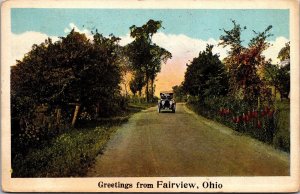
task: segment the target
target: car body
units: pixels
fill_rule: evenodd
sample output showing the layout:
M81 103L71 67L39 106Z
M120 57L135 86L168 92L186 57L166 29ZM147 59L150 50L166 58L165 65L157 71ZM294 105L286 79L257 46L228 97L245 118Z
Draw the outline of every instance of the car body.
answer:
M162 91L164 92L160 92L160 100L158 102L158 110L159 114L162 110L170 110L174 113L175 113L176 107L176 103L174 99L173 98L173 92L171 91Z

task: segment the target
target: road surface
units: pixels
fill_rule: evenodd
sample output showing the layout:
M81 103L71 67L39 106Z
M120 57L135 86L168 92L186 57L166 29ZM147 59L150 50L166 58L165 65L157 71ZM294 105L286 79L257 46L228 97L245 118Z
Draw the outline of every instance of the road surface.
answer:
M264 176L289 175L289 154L276 150L269 146L251 138L240 134L222 125L199 116L192 112L183 104L177 104L177 113L158 113L154 107L133 115L128 122L120 127L108 143L104 153L98 156L94 165L89 168L87 175L89 177L129 177L180 176Z

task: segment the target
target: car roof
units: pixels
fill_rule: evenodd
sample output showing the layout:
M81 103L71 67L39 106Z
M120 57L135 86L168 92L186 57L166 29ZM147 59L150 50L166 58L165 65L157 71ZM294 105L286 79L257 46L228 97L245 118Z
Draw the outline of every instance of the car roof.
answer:
M169 91L161 91L160 94L167 94L165 93L171 94L169 93L173 94L173 91L171 90Z

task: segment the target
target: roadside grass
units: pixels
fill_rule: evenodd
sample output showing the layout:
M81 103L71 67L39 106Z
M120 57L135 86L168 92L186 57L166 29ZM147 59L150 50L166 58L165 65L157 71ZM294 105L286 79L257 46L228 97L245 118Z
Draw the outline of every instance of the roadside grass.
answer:
M134 113L137 111L138 111L152 107L157 105L157 103L155 102L151 102L153 103L129 103L128 109Z
M13 170L13 177L55 177L78 176L83 175L88 166L101 151L111 135L116 129L116 127L106 126L101 126L93 128L87 128L73 129L53 139L48 146L41 149L31 149L24 158L20 155L13 159L14 168L19 170L17 171Z
M82 123L76 129L72 129L54 138L47 144L41 148L33 148L24 156L20 154L15 156L12 160L12 177L73 177L84 176L88 168L94 161L97 155L101 154L106 144L121 124L127 121L131 115L149 107L153 106L153 104L130 104L125 112L120 116Z
M273 137L273 141L271 143L275 148L288 152L290 151L290 101L288 100L284 100L280 101L278 100L275 105L278 110L278 114L277 119L278 117L277 124L278 126L276 131ZM197 107L195 107L191 104L187 103L187 107L192 110L196 113L200 115L198 109L197 111ZM214 120L217 122L219 121Z

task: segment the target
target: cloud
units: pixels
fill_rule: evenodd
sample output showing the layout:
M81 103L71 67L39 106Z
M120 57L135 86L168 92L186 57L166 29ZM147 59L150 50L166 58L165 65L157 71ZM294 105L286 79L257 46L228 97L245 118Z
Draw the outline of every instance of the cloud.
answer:
M270 41L271 45L267 50L263 52L263 55L265 55L266 59L272 59L272 63L275 64L280 62L278 58L277 59L278 54L280 51L285 45L289 40L287 38L283 37L278 37L274 40L276 41Z
M70 23L69 26L64 29L64 31L67 35L73 28L76 32L78 32L82 34L84 33L91 41L93 38L93 34L90 32L92 31L86 28L83 28L81 29L73 23Z
M221 60L225 58L227 54L228 48L218 47L219 40L212 39L204 40L191 38L183 34L166 34L158 31L153 37L153 42L171 52L173 57L167 63L162 65L161 73L158 75L156 85L156 92L163 90L168 90L175 85L179 85L183 81L186 68L186 64L190 62L193 58L198 56L199 52L205 50L207 44L215 45L212 52L219 55ZM26 53L30 51L33 44L39 44L49 37L47 34L39 32L28 31L21 34L12 34L11 44L12 43L11 65L15 65L16 60L21 60ZM269 41L273 45L263 53L267 59L271 58L274 64L280 61L277 58L278 53L285 45L289 40L284 37L278 37L273 41ZM83 33L92 41L92 35L89 29L77 27L74 23L70 23L64 30L65 33L69 33L73 29L78 32ZM129 33L120 37L121 39L119 43L123 46L133 41ZM57 41L58 37L52 36L53 41Z
M16 60L22 60L24 56L24 54L28 53L31 49L33 44L39 44L45 41L49 36L46 34L38 32L30 31L28 31L20 34L16 34L12 33L11 36L11 57L10 64L11 66L16 64ZM50 37L53 41L57 41L58 39L58 37L54 36L50 36Z
M225 56L226 58L227 48L217 47L219 40L209 39L208 40L194 39L185 35L181 34L177 35L173 34L166 34L159 32L153 36L153 42L167 50L172 53L172 59L168 60L166 64L162 65L162 69L160 73L157 78L156 89L156 93L162 90L170 90L173 85L178 85L182 82L184 78L184 74L186 70L186 64L193 60L193 59L199 55L199 52L205 50L207 44L214 45L213 52L214 54L218 54L222 60Z
M124 46L128 44L134 40L132 37L131 38L129 33L124 36L119 37L121 38L121 39L119 43L121 46Z
M16 34L12 33L11 38L11 46L12 44L11 51L11 57L10 64L11 66L16 64L16 60L22 60L25 54L29 52L32 48L33 43L34 44L39 44L43 42L49 37L53 40L53 42L57 41L60 39L56 36L50 36L44 33L33 31L27 31L25 32L20 34ZM88 38L92 39L92 35L90 31L88 29L82 28L84 29L79 29L74 23L70 23L69 26L64 29L64 33L69 33L73 28L76 32L85 33Z
M226 49L221 48L217 47L219 41L211 38L207 40L195 39L194 39L182 34L177 35L171 34L166 34L159 32L153 36L153 42L165 48L175 55L181 58L186 58L191 59L194 57L198 56L199 52L205 50L207 44L214 45L213 53L218 54L219 54L221 59L223 59L226 55Z
M64 31L67 35L73 28L76 32L83 33L91 40L93 40L93 35L89 29L85 28L80 29L76 24L72 23L70 23L69 26L64 29ZM131 38L129 33L124 36L120 36L121 40L120 39L119 43L121 46L125 46L126 45L134 40L132 37ZM108 36L104 36L107 37L108 39ZM99 33L101 33L100 31Z

